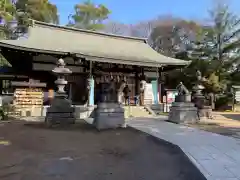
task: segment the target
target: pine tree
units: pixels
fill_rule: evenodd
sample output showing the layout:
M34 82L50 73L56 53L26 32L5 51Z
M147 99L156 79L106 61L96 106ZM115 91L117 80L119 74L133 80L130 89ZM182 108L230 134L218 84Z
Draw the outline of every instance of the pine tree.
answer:
M103 23L108 17L110 13L110 10L102 4L96 5L90 1L85 1L84 3L75 5L74 9L75 11L75 13L74 14L69 16L69 22L68 26L69 26L82 29L91 30L98 31L96 30L101 30L104 28L104 24Z

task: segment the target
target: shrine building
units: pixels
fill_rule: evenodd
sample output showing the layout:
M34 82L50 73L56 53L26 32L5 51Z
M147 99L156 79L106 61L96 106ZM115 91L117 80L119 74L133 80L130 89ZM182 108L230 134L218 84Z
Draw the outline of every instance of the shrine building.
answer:
M64 59L66 65L73 73L67 78L68 82L67 90L69 98L76 105L83 105L86 101L87 87L87 80L89 76L93 77L95 85L95 92L98 83L105 80L110 76L116 77L125 78L131 90L131 99L135 96L138 90L141 75L145 75L148 82L155 81L154 92L159 95L157 101L148 103L157 103L161 101L161 97L159 84L161 72L181 66L186 66L190 62L164 56L155 51L147 44L146 39L136 38L83 30L61 26L35 21L33 21L32 26L29 27L28 34L16 40L0 40L1 53L11 65L8 71L0 74L1 81L0 90L1 93L14 93L16 87L12 87L10 82L7 86L5 81L26 82L26 86L34 86L34 84L45 92L56 89L54 82L56 79L52 72L53 69L56 65L57 60L60 58ZM95 98L94 100L93 104L97 103Z

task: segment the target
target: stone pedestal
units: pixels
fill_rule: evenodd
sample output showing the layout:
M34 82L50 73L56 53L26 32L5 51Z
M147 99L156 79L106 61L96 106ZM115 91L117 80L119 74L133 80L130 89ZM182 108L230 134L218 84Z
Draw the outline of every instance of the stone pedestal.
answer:
M193 98L193 102L198 109L200 109L204 107L205 103L205 97L203 95L199 94L195 94Z
M122 106L118 103L102 102L98 104L96 109L94 111L94 120L93 125L99 130L114 128L122 127L124 125L125 121L124 114L124 110Z
M198 109L198 113L200 120L201 121L207 119L212 119L212 110L211 106L208 106L206 100L204 96L200 94L195 94L193 100L193 101L195 105Z
M153 104L151 105L150 106L150 107L155 114L159 114L164 112L164 104Z
M189 102L173 102L170 110L168 119L170 122L179 123L191 122L195 122L199 120L198 114L198 110L197 109L194 105L193 103Z
M210 106L204 106L198 110L199 112L199 116L200 120L210 119L214 118L212 116L212 107Z
M191 95L187 94L188 95L177 95L175 99L175 102L191 102Z
M55 124L74 124L75 122L75 108L71 106L71 101L67 99L66 98L65 96L61 95L56 95L52 101L52 103L50 107L48 107L45 119L45 122L48 127L50 127Z

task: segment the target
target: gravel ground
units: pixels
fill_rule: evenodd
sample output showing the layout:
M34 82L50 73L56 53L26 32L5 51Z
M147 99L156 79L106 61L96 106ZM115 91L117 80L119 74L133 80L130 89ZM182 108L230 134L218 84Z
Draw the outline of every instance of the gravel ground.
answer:
M130 128L104 131L99 132L86 123L79 123L67 128L46 129L41 123L28 124L21 122L12 122L10 123L0 123L0 179L3 180L93 180L205 180L201 173L192 164L184 154L178 147L161 140L156 139L146 134Z

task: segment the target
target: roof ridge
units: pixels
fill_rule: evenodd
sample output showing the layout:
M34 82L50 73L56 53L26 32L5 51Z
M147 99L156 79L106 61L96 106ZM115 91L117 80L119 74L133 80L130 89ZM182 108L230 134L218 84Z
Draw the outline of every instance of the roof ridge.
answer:
M35 20L32 20L33 23L31 24L35 25L39 25L51 27L56 28L63 30L67 30L71 31L82 32L92 34L107 36L117 38L119 38L133 40L142 41L146 43L147 43L147 39L146 38L142 38L129 36L117 35L109 33L100 32L88 30L80 29L72 27L68 27L66 26L53 24L39 21Z

